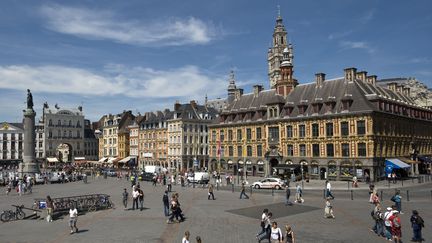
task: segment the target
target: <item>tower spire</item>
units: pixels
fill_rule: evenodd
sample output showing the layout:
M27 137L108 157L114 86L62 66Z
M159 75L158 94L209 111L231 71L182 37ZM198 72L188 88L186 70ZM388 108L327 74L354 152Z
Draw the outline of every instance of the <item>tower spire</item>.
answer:
M277 14L278 12L278 18L282 18L281 17L280 5L277 5L278 10Z
M235 99L235 95L237 88L235 82L235 78L234 71L232 68L229 75L229 83L227 91L228 91L228 103L230 103Z

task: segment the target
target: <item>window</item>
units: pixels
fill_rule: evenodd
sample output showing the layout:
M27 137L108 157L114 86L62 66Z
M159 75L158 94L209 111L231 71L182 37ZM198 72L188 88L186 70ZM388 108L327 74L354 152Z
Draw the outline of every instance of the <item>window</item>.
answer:
M257 140L262 138L261 129L262 128L256 128L256 138Z
M216 140L216 131L212 131L212 141L215 142ZM191 139L191 141L192 141L192 140Z
M342 156L345 157L349 157L350 153L349 152L349 145L348 143L344 143L340 146L342 146Z
M305 155L306 157L306 145L304 144L300 144L299 147L300 152L300 156L304 157Z
M357 135L365 135L365 122L364 120L361 120L357 121Z
M334 155L334 145L332 144L327 144L326 147L327 157L333 157Z
M341 136L345 137L349 135L349 124L346 120L345 122L341 122Z
M293 136L293 129L291 125L290 125L286 127L287 131L287 138L292 138Z
M294 150L293 145L289 144L288 146L287 144L287 156L294 156Z
M228 141L232 141L233 139L233 131L232 130L228 130Z
M364 143L358 143L358 156L367 156L366 151L366 144Z
M212 154L215 158L217 155L216 150L216 146L212 146Z
M220 141L224 141L224 132L222 129L220 132Z
M250 157L252 156L252 146L247 146L247 156Z
M257 145L257 157L262 157L262 145Z
M247 128L246 131L246 135L247 141L250 141L252 137L251 129L249 128Z
M299 138L304 138L305 136L305 125L299 125Z
M229 152L229 156L231 157L234 156L233 147L231 146L228 147Z
M320 153L320 151L319 144L312 144L312 147L313 157L319 157Z
M312 124L312 136L315 138L319 136L319 125L317 124Z
M43 137L42 133L39 133L39 139L42 139L42 135ZM13 133L12 136L13 134L12 140L16 138L15 137Z
M269 137L270 141L275 142L279 141L279 127L269 127Z
M237 153L238 157L241 157L242 155L242 146L237 146Z
M241 129L238 129L237 132L237 141L241 141L242 139L242 133Z
M326 136L328 137L332 137L333 135L333 123L326 123Z

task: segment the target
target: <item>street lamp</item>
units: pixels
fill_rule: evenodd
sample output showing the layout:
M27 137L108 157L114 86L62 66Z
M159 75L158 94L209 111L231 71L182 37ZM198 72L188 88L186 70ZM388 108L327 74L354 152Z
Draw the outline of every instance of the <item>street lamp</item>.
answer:
M302 160L301 165L301 170L302 184L302 191L304 188L304 175L303 172L304 174L304 170L303 167L304 163Z

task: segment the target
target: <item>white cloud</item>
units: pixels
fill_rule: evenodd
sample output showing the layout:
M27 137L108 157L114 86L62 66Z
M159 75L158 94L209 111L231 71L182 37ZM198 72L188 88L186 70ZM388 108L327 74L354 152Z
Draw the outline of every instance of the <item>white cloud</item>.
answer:
M367 52L371 54L375 52L375 49L371 47L370 46L367 42L359 41L340 41L339 44L342 48L342 50L351 49L363 49L367 51Z
M339 32L329 34L328 39L330 40L339 39L345 37L349 35L354 31L350 30L349 31Z
M376 11L376 9L371 9L367 11L359 18L361 19L359 19L362 24L365 24L372 20L374 18Z
M58 5L45 5L40 9L40 13L47 19L47 28L60 33L72 35L87 39L104 40L109 40L121 43L145 46L175 46L193 44L206 44L222 34L221 30L210 23L206 23L199 19L192 17L184 19L176 18L172 18L165 20L156 20L153 22L146 22L135 20L122 20L113 13L109 11L92 10L83 8L70 7Z
M152 97L156 98L173 97L196 98L202 98L207 92L210 97L219 95L225 93L225 85L220 85L226 83L223 78L207 76L203 73L195 66L186 66L170 70L155 70L150 68L138 67L127 67L120 65L112 65L106 66L102 74L95 73L83 69L60 66L31 66L24 65L20 66L0 66L0 89L5 89L24 90L28 88L36 92L59 93L92 96L106 96L117 95L136 98L144 97L148 98Z

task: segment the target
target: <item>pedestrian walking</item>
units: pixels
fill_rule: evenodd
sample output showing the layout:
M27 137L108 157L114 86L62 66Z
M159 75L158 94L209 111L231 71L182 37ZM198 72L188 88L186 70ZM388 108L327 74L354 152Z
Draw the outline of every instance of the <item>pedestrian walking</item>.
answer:
M392 228L391 230L392 222L390 221L390 217L392 217L394 212L397 212L397 210L395 210L395 207L388 207L386 212L384 214L384 220L385 232L385 236L387 240L391 241L393 237L392 236Z
M273 221L272 224L270 238L270 242L273 243L282 243L282 239L283 237L281 229L278 226L276 221Z
M241 200L243 196L247 199L249 199L249 197L245 192L245 182L243 181L241 185L241 189L240 198Z
M289 200L291 192L289 185L289 183L288 183L285 190L285 200L286 198L285 203L286 206L291 205L293 204L289 201Z
M333 200L334 198L334 197L331 192L331 184L327 179L326 182L326 198L331 197Z
M171 192L172 188L172 185L173 175L169 175L171 176L168 176L167 181L167 188L168 192Z
M189 231L185 231L184 236L182 239L182 243L190 243L189 240L190 235Z
M52 217L53 213L54 205L53 201L49 195L48 195L46 199L47 216L46 220L48 221L46 222L52 222Z
M384 225L382 213L380 203L376 203L374 208L372 212L371 210L371 215L373 219L375 224L371 230L379 236L385 236L384 231Z
M391 201L395 203L396 209L400 212L398 213L403 214L401 210L402 196L400 195L400 191L398 190L396 190L395 194L391 199Z
M69 211L69 224L70 230L71 228L70 234L77 233L78 231L78 229L76 225L77 222L78 212L74 204L73 202Z
M260 223L261 231L257 234L256 235L257 237L262 234L265 233L266 227L266 223L269 211L266 207L263 211L262 216L261 214L261 219Z
M424 221L422 217L419 214L417 210L413 210L412 213L412 215L410 219L412 230L413 228L413 236L412 241L415 242L421 242L425 240L422 237L422 229L424 226Z
M138 191L139 195L138 197L140 205L140 211L144 210L143 209L144 199L144 193L138 186Z
M9 195L10 191L11 193L12 187L12 181L9 181L8 186L7 184L6 195Z
M286 225L285 228L285 242L288 243L295 243L295 238L294 234L292 230L292 227L290 225Z
M162 199L163 203L164 211L164 213L166 217L169 216L169 203L170 205L169 199L168 192L166 189Z
M265 239L267 239L270 243L270 237L272 224L271 221L272 217L272 213L270 211L267 215L265 222L265 228L264 232L263 232L257 236L256 235L256 239L260 242Z
M212 200L216 200L215 199L213 191L214 189L213 188L213 184L210 184L208 188L208 200L210 200L210 195L212 198Z
M401 241L402 235L401 226L401 222L399 216L399 211L394 211L393 215L388 219L391 221L391 228L392 232L393 240L395 243L400 243Z
M324 213L324 218L332 218L334 219L335 217L333 212L333 208L330 202L329 198L327 198L326 201Z
M301 187L297 182L296 187L296 202L299 203L303 203L304 201L304 199L302 197L302 191Z
M201 238L200 236L196 236L196 243L202 243Z
M125 211L127 209L128 199L129 194L128 193L126 188L124 188L124 190L122 194L122 200L124 207Z
M139 193L138 188L134 188L133 192L132 193L133 205L132 210L135 210L135 206L136 208L137 209L138 209L138 205Z

